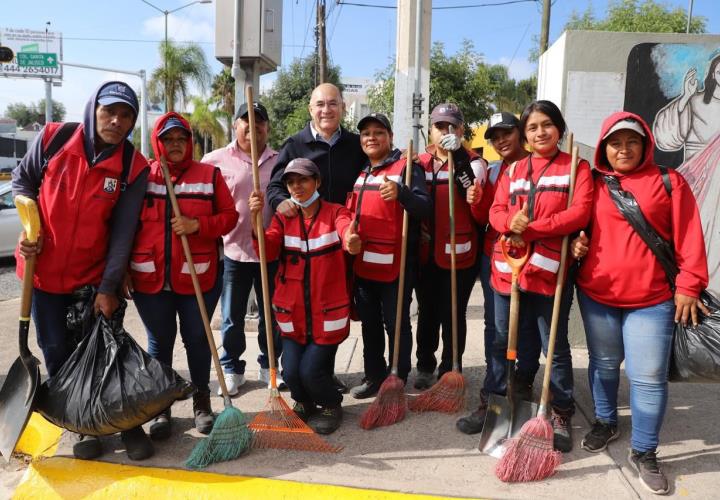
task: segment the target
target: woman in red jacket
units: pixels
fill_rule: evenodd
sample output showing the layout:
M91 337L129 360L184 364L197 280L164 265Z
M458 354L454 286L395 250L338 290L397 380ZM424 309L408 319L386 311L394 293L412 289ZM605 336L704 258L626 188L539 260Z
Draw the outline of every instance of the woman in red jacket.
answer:
M520 298L520 320L518 336L518 357L526 357L537 344L536 335L540 334L543 350L547 354L549 332L553 307L553 299L560 262L561 243L564 236L576 232L585 227L589 219L593 187L589 164L583 160L578 165L574 195L568 208L571 156L559 150L558 144L567 127L560 111L551 101L538 100L527 106L520 119L521 130L534 153L514 164L501 178L489 216L491 226L516 246L528 246L529 257L519 276ZM574 411L572 362L567 330L573 283L571 276L567 279L562 299L551 381L552 403L552 418L555 448L563 452L572 450L570 419ZM511 279L511 269L504 260L498 239L493 250L491 283L495 293L496 338L493 344L493 366L504 364L507 342ZM494 380L485 382L495 394L505 393L505 370L495 370ZM519 378L530 381L534 375L520 373Z
M198 389L193 398L195 426L200 433L209 433L213 425L209 386L211 355L190 275L181 244L180 235L186 235L193 255L194 264L210 318L218 301L222 286L222 262L219 258L221 236L229 232L236 224L238 216L232 197L222 175L216 167L192 160L192 133L188 122L178 114L171 112L158 119L152 134L152 144L156 158L166 157L182 217L173 216L160 163L157 159L152 164L140 219L140 228L136 236L130 262L130 275L135 303L148 335L148 353L170 366L177 332L176 315L180 317L180 333L186 350L191 380ZM151 422L150 434L153 439L164 439L170 435L170 408Z
M668 481L657 466L656 449L668 397L667 376L674 322L697 322L697 310L706 308L697 298L708 282L707 264L701 222L693 193L681 175L673 170L662 171L653 161L654 139L648 126L639 116L625 112L612 114L604 123L595 155L596 173L593 206L589 229L590 239L583 232L573 243L573 254L582 260L577 279L579 303L585 327L589 354L589 380L595 407L595 423L582 442L582 447L591 452L600 452L619 435L617 427L617 398L621 364L623 360L630 385L630 404L632 415L631 451L627 461L639 473L640 481L653 493L663 494L669 491ZM622 215L611 198L608 183L615 182L625 191L633 195L649 225L665 240L672 243L679 271L672 288L661 265L647 245Z
M292 410L318 434L329 434L337 430L342 420L342 395L333 383L333 368L338 345L348 337L350 326L350 297L343 246L344 239L349 253L356 254L360 251L360 238L350 230L352 215L344 206L319 200L320 170L310 159L296 158L287 165L282 177L290 194L290 199L298 208L298 216L287 217L277 212L265 232L266 256L269 261L280 258L272 304L282 337L283 355L283 377L295 402ZM257 234L257 214L263 209L264 193L254 192L249 201L253 231Z

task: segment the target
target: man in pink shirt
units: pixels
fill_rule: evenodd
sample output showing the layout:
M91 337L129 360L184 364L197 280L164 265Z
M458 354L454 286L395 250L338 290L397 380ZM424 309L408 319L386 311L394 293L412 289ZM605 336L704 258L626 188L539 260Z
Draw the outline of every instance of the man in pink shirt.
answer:
M237 138L225 147L208 153L203 157L202 162L218 166L232 194L239 217L237 226L223 238L224 248L224 264L223 289L221 298L223 351L220 359L223 366L225 381L230 395L235 395L245 382L245 361L240 359L246 348L244 325L250 289L254 287L259 309L258 342L261 353L258 357L260 368L257 379L269 383L269 369L259 261L252 242L252 228L248 206L248 200L253 189L250 131L248 119L248 104L244 103L236 112L234 124ZM268 146L269 120L266 108L258 102L253 102L255 117L261 192L266 190L278 153ZM271 222L272 210L268 203L264 210L263 219L266 226ZM271 296L277 264L269 262ZM276 357L280 355L281 349L277 330L273 328Z

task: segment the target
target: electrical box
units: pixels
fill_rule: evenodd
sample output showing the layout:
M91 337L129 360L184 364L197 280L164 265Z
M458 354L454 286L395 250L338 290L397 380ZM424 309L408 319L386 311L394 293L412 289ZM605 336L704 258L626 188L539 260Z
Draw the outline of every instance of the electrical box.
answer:
M219 61L228 66L232 65L234 45L234 14L236 2L241 5L240 20L240 52L242 64L258 62L258 71L262 74L276 71L281 62L282 34L282 0L216 0L216 19L215 56Z

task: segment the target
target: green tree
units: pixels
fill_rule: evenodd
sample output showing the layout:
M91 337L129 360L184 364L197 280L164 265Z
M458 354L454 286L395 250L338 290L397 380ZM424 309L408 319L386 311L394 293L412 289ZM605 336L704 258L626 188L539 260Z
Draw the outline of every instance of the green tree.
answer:
M226 138L229 143L232 139L232 127L235 105L235 80L232 76L229 68L225 67L221 72L214 77L211 87L211 102L217 105L217 112L225 119L226 125Z
M8 105L5 112L5 116L16 120L19 127L24 127L36 122L45 125L45 99L41 99L37 104L12 103ZM61 102L52 100L52 121L59 122L64 120L66 113L66 108Z
M687 12L681 7L672 8L669 6L658 3L654 0L614 0L608 7L607 16L603 19L596 19L590 5L581 15L574 10L565 26L565 30L592 30L622 32L646 32L685 33L687 24ZM691 20L690 33L706 33L707 18L701 16L696 16Z
M152 72L149 84L149 93L154 100L165 100L167 90L168 111L175 111L177 99L182 98L184 102L188 96L189 82L194 82L200 89L204 93L210 83L210 70L203 51L199 45L192 43L181 46L169 41L160 44L161 65Z
M310 119L308 108L311 93L315 86L314 56L310 55L303 59L295 59L287 68L278 70L277 78L272 88L261 96L261 100L268 110L271 125L269 143L275 148L279 147L288 136L296 133L304 127ZM338 66L330 64L328 68L327 82L335 84L342 90L340 82L340 71Z
M223 143L225 134L223 129L219 122L220 114L217 109L212 109L210 99L204 99L200 97L192 97L193 111L185 116L191 126L195 140L201 147L201 153L199 158L196 153L196 159L198 159L214 147L219 146Z

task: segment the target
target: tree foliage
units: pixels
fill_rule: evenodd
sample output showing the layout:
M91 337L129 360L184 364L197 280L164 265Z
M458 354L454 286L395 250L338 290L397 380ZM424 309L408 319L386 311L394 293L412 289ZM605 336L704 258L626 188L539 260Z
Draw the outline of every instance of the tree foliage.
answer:
M32 103L28 104L22 103L12 103L8 105L5 112L5 116L16 120L18 127L24 127L36 122L42 125L45 125L45 99L43 98L36 104ZM64 120L66 113L66 108L61 102L52 100L52 121L56 122L60 122Z
M193 107L192 113L184 115L191 126L196 143L200 145L200 152L199 157L196 152L196 159L200 159L204 154L223 144L225 137L224 130L219 122L220 114L218 110L212 108L211 99L204 99L200 97L193 97L191 100Z
M268 111L271 124L269 142L275 148L279 147L287 137L300 131L310 120L308 106L311 94L315 86L314 56L310 55L302 59L295 59L287 68L278 70L277 78L272 88L261 96L261 100ZM329 64L327 72L327 82L335 84L342 90L340 82L340 70L338 66Z
M465 40L457 53L449 56L445 54L444 45L440 42L434 42L430 56L430 88L429 105L430 109L443 102L454 102L463 112L466 123L470 124L486 120L496 110L519 112L535 96L537 81L535 77L517 82L509 77L507 67L500 65L490 65L484 62L482 54L475 50L472 42ZM369 109L392 116L394 93L394 78L395 66L394 62L376 74L377 84L368 91ZM472 134L470 127L466 127L466 137L470 138Z
M230 72L230 68L224 67L220 73L214 76L211 86L211 94L210 101L217 106L217 113L225 120L226 126L226 138L229 143L232 139L232 124L235 106L235 81Z
M174 111L179 98L186 100L189 93L189 82L195 83L204 94L210 82L210 70L203 51L199 45L192 43L185 45L176 45L171 41L160 43L161 65L152 72L148 88L151 98L155 100L165 100L167 87L168 107L167 111Z
M607 16L603 19L596 19L590 6L581 14L574 10L565 26L565 30L594 30L618 32L647 32L670 33L685 33L687 24L687 12L681 7L672 8L652 0L615 0L608 7ZM707 18L701 16L696 16L691 19L690 33L706 33Z

